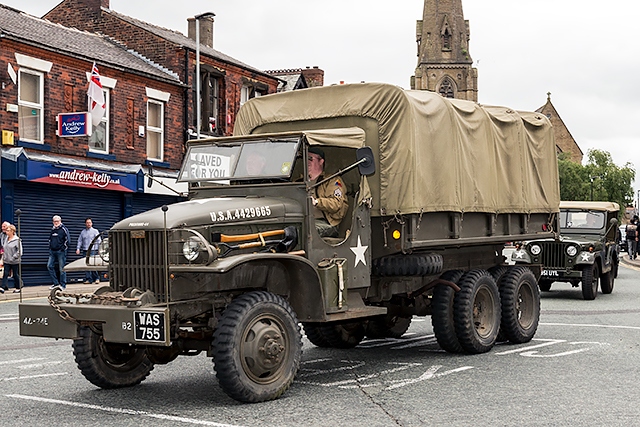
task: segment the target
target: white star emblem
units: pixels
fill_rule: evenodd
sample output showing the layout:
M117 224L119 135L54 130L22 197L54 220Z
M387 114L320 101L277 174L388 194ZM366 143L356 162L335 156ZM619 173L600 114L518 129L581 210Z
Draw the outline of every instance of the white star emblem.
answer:
M522 258L524 257L524 253L521 251L517 251L513 254L515 254L515 258L523 259Z
M358 263L361 262L366 266L366 262L365 253L368 248L368 246L362 246L361 243L361 239L359 235L358 237L357 246L355 247L350 247L350 249L355 255L355 263L354 268L357 267Z
M586 253L584 253L581 255L582 261L589 261L590 257L590 254Z

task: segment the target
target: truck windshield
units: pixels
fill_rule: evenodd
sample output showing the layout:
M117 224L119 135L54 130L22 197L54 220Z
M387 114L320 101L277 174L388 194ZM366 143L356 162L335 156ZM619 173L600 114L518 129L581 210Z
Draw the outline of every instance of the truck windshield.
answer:
M190 146L184 160L178 180L182 182L207 181L249 180L275 178L290 179L299 143L299 138L287 140L265 140L238 142L232 144L212 143Z
M567 229L580 228L589 229L602 229L605 223L605 213L596 211L561 211L560 216L560 229Z

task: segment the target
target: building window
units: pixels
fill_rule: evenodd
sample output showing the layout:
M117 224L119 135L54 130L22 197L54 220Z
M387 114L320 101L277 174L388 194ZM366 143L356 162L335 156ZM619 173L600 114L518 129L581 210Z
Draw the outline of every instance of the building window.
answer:
M442 82L440 85L439 91L440 95L446 98L455 98L454 93L454 86L450 78L446 77Z
M260 90L256 89L252 86L248 85L243 85L241 89L241 95L240 104L241 106L250 99L262 96L262 92Z
M149 100L147 106L147 155L148 159L153 160L163 161L163 150L164 128L164 103L153 100Z
M91 152L96 152L104 154L109 154L109 121L110 99L110 91L103 88L103 92L105 103L105 113L101 121L98 126L93 127L92 134L89 138L89 148Z
M18 115L20 139L32 142L43 143L43 133L44 120L43 116L44 104L44 74L39 72L26 69L20 69L18 79L18 103L19 111Z
M206 71L201 74L201 94L202 98L201 111L201 127L200 132L210 134L220 134L218 119L219 113L219 81L217 75ZM194 112L197 111L197 106L194 105ZM194 122L196 121L196 114L194 114ZM194 128L198 124L194 123ZM193 100L197 99L196 95Z

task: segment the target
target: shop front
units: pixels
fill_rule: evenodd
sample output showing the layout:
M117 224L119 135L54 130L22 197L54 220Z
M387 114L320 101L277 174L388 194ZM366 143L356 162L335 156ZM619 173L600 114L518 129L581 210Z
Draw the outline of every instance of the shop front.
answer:
M87 217L92 217L94 227L100 231L108 230L115 223L136 213L178 201L180 197L173 193L155 194L145 184L144 169L139 165L124 165L89 160L85 161L55 155L26 152L23 148L10 148L3 150L1 168L2 220L15 224L23 243L22 272L23 286L44 285L52 283L46 267L48 256L48 238L52 223L52 216L60 215L71 236L67 259L68 263L81 257L75 253L78 238ZM70 283L82 280L84 275L80 273L71 273L66 280ZM175 181L170 178L171 174L167 174L169 183Z

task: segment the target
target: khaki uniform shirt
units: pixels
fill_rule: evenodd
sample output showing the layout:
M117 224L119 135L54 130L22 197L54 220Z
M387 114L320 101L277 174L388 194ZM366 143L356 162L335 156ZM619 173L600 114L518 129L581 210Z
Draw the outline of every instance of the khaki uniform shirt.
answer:
M340 177L336 177L315 188L317 203L316 208L320 210L331 226L338 226L347 213L349 207L348 202L345 185ZM317 179L320 181L325 178L321 176Z

